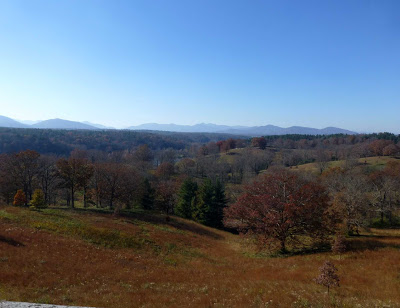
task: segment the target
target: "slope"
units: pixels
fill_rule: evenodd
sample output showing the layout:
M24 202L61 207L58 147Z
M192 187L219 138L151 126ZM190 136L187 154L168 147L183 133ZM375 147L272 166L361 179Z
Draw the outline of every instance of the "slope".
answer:
M205 227L193 222L174 217L167 222L164 216L155 213L131 212L117 218L106 212L84 211L72 211L64 209L47 209L41 212L31 211L27 209L2 206L0 212L0 299L21 301L103 307L281 307L329 306L332 302L323 289L311 280L318 274L318 268L325 259L332 259L338 267L342 285L334 292L336 305L352 307L358 304L363 307L393 306L400 301L398 273L393 267L399 259L400 232L396 231L352 240L352 250L339 258L329 253L319 253L278 258L255 252L250 243L239 236Z

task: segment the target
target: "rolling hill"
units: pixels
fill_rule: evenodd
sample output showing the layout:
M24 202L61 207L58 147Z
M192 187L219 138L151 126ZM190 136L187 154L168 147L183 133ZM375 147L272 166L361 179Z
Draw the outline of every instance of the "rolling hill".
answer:
M0 206L0 300L98 307L310 307L396 307L400 301L398 273L394 266L398 264L400 237L399 230L375 230L367 236L348 238L348 251L340 256L324 251L309 254L275 257L259 250L241 236L203 226L194 222L171 216L168 222L165 216L152 212L132 211L115 218L111 212L79 209L72 211L65 208L46 209L39 212L11 206ZM330 291L335 303L323 287L316 284L313 280L324 260L332 260L339 269L340 287Z

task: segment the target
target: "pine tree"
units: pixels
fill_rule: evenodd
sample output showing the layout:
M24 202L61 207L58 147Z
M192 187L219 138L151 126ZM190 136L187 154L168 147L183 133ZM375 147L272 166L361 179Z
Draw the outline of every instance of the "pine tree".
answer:
M48 207L47 206L45 201L45 197L43 191L40 189L36 189L33 194L33 196L31 202L31 206L32 206L39 209Z
M223 210L226 206L227 205L227 201L225 196L225 192L223 184L218 180L217 180L214 186L214 196L211 211L211 213L209 225L213 227L218 228L222 227L223 214Z
M223 214L223 210L226 205L227 201L225 195L224 188L221 182L217 180L214 185L210 179L206 179L203 183L198 191L196 206L194 212L194 216L195 220L203 224L213 227L218 228L222 226Z
M21 189L19 189L15 195L14 198L13 205L16 206L21 206L25 205L27 200L26 201L26 196L23 190Z
M193 217L193 213L196 202L196 195L198 190L198 186L196 182L194 182L191 178L187 178L183 183L180 189L178 196L178 200L177 204L175 208L175 214L181 217L189 219Z
M141 206L145 209L150 210L154 208L154 201L155 195L154 197L155 192L153 188L152 188L149 180L147 179L145 179L142 185L143 193L141 199Z
M205 179L198 191L196 206L193 215L195 220L200 223L207 225L210 225L210 216L212 215L212 211L214 195L214 188L210 179Z

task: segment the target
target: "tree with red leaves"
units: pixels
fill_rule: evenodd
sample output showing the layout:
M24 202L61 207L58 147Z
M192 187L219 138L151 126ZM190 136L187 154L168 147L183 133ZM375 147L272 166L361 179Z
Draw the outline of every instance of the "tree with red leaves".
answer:
M338 271L338 270L333 263L329 261L325 261L322 267L320 267L320 275L316 278L314 280L316 283L325 286L328 290L328 295L329 293L330 287L336 286L339 287L339 281L340 281L339 277L336 272Z
M335 221L334 216L330 209L328 195L324 188L316 183L306 181L293 174L283 171L274 174L264 175L260 177L251 185L245 187L245 192L239 197L237 202L229 206L225 211L225 226L234 227L245 233L249 232L258 235L262 241L272 240L279 241L281 252L287 252L286 245L288 240L292 240L300 243L300 239L306 236L320 240L333 232Z
M27 201L26 196L23 190L21 189L19 189L15 195L14 198L13 205L16 206L21 206L25 205Z

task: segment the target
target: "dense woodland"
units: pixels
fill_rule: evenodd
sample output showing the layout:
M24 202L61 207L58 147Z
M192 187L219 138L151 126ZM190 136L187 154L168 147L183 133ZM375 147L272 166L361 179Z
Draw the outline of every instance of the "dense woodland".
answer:
M271 136L250 138L213 134L193 134L117 131L72 131L54 130L0 129L0 193L4 203L16 206L29 206L35 209L50 206L64 206L72 208L100 208L112 210L116 214L137 209L162 211L167 215L176 215L218 228L231 228L255 236L262 245L277 245L282 252L301 244L305 237L312 239L314 245L319 245L329 236L340 230L349 234L358 234L361 228L373 226L397 226L400 203L400 163L395 160L400 154L400 137L392 134L312 136L300 135ZM385 166L366 164L367 157L392 157ZM312 163L314 169L301 168Z

